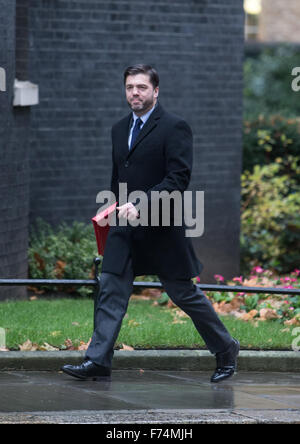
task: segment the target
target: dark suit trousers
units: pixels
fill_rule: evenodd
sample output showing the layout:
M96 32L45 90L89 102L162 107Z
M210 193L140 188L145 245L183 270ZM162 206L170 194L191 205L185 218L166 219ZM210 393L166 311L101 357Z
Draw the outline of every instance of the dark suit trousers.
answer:
M129 258L124 272L122 276L110 273L102 273L100 279L100 289L95 310L95 328L90 345L86 353L86 359L90 359L97 364L107 367L111 367L114 350L114 345L119 333L124 316L126 313L130 296L133 290L133 283L134 277L131 260ZM174 303L190 316L197 330L205 342L207 347L211 353L215 353L225 351L228 347L233 339L215 312L210 302L199 288L193 283L191 279L171 279L158 275L159 278L165 290Z

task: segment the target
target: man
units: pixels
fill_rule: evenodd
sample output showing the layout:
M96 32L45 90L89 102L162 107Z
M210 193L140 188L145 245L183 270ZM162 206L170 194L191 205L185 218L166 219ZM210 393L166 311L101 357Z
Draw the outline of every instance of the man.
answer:
M170 298L190 316L196 328L211 352L216 355L217 367L210 381L217 382L229 377L234 373L239 349L239 342L232 338L216 314L212 306L203 293L190 279L201 273L202 265L196 258L190 239L186 237L184 223L179 227L171 216L170 226L129 223L139 219L138 203L134 202L127 202L118 206L118 223L110 228L105 249L100 280L100 291L95 313L95 329L83 363L78 366L66 365L61 368L64 372L81 379L95 379L111 375L111 370L114 344L117 338L133 287L134 276L148 274L157 275ZM184 120L166 112L158 102L159 86L159 78L157 72L149 65L136 65L126 68L124 75L124 83L127 102L132 112L112 127L112 172L111 189L119 202L119 183L125 183L129 193L138 190L145 192L147 197L147 209L150 215L155 203L154 191L178 192L183 193L188 187L191 175L193 154L191 129ZM121 220L129 222L121 225Z

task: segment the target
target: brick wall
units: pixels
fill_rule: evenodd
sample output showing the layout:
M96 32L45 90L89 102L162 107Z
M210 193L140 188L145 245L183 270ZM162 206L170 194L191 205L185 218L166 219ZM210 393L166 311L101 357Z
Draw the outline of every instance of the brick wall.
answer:
M197 1L180 2L168 0L122 1L30 0L30 79L40 85L40 105L32 110L31 154L31 222L39 215L52 223L76 219L88 222L97 209L95 198L97 192L108 187L110 176L110 126L128 112L123 93L122 72L127 65L137 62L145 62L155 65L161 77L160 100L164 107L186 118L194 130L195 149L194 166L191 189L205 190L205 234L194 242L199 256L205 265L204 277L211 278L213 271L229 275L238 271L239 253L239 182L241 159L243 18L242 1L231 0Z
M18 278L27 277L28 220L29 206L29 166L28 155L29 109L13 108L12 104L13 96L13 86L16 68L16 41L15 26L16 12L14 0L0 0L0 66L6 70L6 92L0 92L0 224L0 278ZM0 287L0 299L11 297L21 297L25 295L25 287Z
M194 132L195 147L194 166L191 189L205 190L205 234L194 242L199 256L205 266L203 278L210 281L215 272L231 276L239 271L239 218L241 155L243 28L244 21L242 0L188 0L184 1L158 0L30 0L29 18L30 66L30 79L40 86L40 106L32 108L31 147L31 223L39 216L51 222L79 220L88 222L97 209L95 199L97 192L109 186L111 163L110 126L129 111L124 99L122 73L127 65L138 62L145 62L155 65L160 75L160 102L167 109L183 116L190 124Z

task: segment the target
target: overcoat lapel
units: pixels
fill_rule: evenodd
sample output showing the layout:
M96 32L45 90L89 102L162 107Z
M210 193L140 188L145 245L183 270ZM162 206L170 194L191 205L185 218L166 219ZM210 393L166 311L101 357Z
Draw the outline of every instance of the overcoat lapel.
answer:
M128 150L128 140L130 128L132 120L132 114L130 113L123 121L119 131L118 132L117 136L116 149L121 152L122 152L122 157L124 152L124 158L128 155L129 148Z
M131 157L130 156L137 147L140 142L157 126L158 121L160 118L163 111L161 106L158 103L157 106L153 112L151 114L149 118L143 127L130 150L128 150L127 158Z

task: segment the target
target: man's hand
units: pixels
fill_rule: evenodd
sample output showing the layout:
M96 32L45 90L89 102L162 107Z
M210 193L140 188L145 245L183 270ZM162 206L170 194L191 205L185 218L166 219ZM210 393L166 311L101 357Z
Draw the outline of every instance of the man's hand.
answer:
M131 202L130 202L123 205L122 206L116 207L119 211L118 216L119 218L123 217L129 220L133 220L132 221L138 218L139 217L139 213L135 207Z

